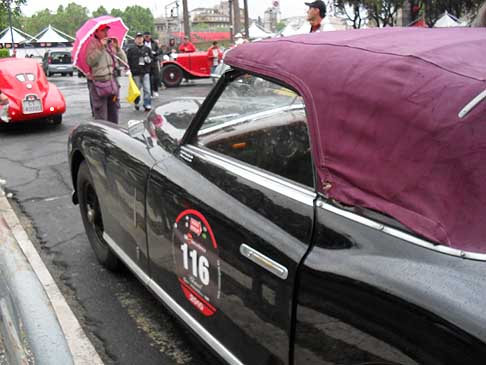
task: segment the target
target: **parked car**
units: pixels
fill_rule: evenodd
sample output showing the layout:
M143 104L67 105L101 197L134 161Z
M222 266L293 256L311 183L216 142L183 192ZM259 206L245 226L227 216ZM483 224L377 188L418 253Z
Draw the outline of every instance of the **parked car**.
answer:
M68 51L61 51L49 50L44 54L43 61L43 69L45 73L48 77L57 73L63 76L70 75L68 76L73 76L74 71L72 61L71 53Z
M87 235L101 265L115 270L123 261L162 302L228 364L483 364L486 357L486 285L485 280L486 238L486 127L484 99L486 67L483 56L486 43L483 29L420 30L404 28L317 33L267 40L237 47L226 55L225 62L229 66L205 100L181 97L154 108L145 121L130 121L128 130L107 122L82 123L70 136L68 151L74 189L73 201L79 205Z
M192 79L202 79L211 77L210 70L210 64L207 52L197 51L198 52L186 53L172 54L170 59L164 59L161 64L160 78L166 87L178 87L183 79L191 80Z
M57 87L48 81L42 69L42 67L36 60L28 58L4 58L0 60L0 91L9 98L8 112L6 111L7 118L0 119L0 123L10 123L26 121L46 121L53 124L60 124L62 121L62 115L66 109L66 105L64 97Z

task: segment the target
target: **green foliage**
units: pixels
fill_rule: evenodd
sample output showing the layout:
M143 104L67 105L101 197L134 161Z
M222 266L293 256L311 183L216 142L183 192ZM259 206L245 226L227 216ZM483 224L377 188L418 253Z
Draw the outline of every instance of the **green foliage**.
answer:
M11 6L11 11L12 25L15 27L20 27L20 22L19 20L21 12L19 7L27 2L27 0L13 0ZM7 4L5 0L0 0L0 30L5 28L9 26L8 13L8 9Z
M154 22L154 18L150 10L137 5L132 6L128 6L121 17L129 29L129 33L132 37L138 32L150 31L153 35L155 29Z
M195 31L208 31L210 28L209 24L205 23L199 23L197 24L192 26L192 30Z
M10 56L9 50L4 48L3 48L1 49L0 50L0 58L5 58Z
M118 17L122 18L124 14L124 12L123 11L119 9L113 8L110 14L111 16Z
M484 1L482 0L464 0L460 1L448 0L421 0L419 2L425 16L425 20L428 26L433 26L438 19L444 15L445 11L454 16L459 18L466 14L471 13L475 13Z
M92 16L93 17L97 17L105 15L110 15L110 13L102 6L100 6L97 10L93 11Z
M129 29L129 34L133 36L137 32L150 31L155 39L156 38L154 22L154 18L150 10L137 5L128 7L123 11L119 9L113 9L109 13L103 5L90 14L88 8L72 2L67 5L60 5L55 13L47 9L40 11L30 17L18 17L17 24L21 25L22 30L34 36L50 24L68 35L75 36L76 31L80 28L83 23L91 17L97 17L103 15L110 15L122 18ZM16 0L17 3L21 4L31 0ZM2 9L0 6L0 23L2 20ZM0 3L5 0L0 0Z
M276 31L278 32L282 30L286 27L287 24L284 22L281 21L277 23L276 26Z
M364 0L363 4L368 13L369 19L373 21L377 27L393 26L396 25L397 21L398 10L403 7L404 0Z

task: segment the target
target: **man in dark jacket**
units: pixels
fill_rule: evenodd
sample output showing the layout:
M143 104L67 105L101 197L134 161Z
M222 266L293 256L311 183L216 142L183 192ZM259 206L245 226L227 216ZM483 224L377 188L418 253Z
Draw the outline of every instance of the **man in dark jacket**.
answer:
M152 60L150 76L151 82L151 89L153 96L158 97L158 88L160 83L159 72L160 74L159 56L161 52L159 45L152 38L150 32L146 31L144 34L144 45L148 47L152 50Z
M145 111L151 110L151 92L150 75L152 60L152 50L143 44L143 33L137 33L135 39L135 44L127 50L127 57L128 63L135 82L140 90L143 91L143 104ZM140 110L140 97L136 101L135 109Z

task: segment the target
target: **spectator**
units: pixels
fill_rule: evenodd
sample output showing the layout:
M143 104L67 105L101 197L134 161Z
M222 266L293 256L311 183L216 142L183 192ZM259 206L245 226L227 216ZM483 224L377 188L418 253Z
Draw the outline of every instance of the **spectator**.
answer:
M143 104L145 111L151 111L151 94L150 75L152 59L152 50L144 45L143 33L138 32L134 40L135 44L130 47L127 52L128 63L134 79L138 87L143 93ZM140 110L140 98L137 98L135 105L135 109Z
M157 42L152 39L150 32L146 31L144 34L144 45L152 50L152 61L151 65L150 76L152 96L159 97L158 89L160 82L159 73L160 75L160 69L159 56L161 52L160 48Z
M324 26L323 21L326 14L326 6L324 2L320 0L318 0L308 3L304 4L308 6L307 15L307 19L311 26L310 33L323 31Z
M88 44L86 54L86 61L90 69L89 75L87 75L90 98L92 105L92 112L95 119L107 120L118 124L118 112L120 107L119 96L119 85L116 79L115 71L116 67L115 56L126 61L126 56L124 52L119 46L118 41L110 42L112 38L108 38L108 34L110 27L105 24L101 24L96 30L93 37Z
M8 98L5 94L0 91L0 105L5 105L9 103L9 99Z
M196 48L193 43L190 42L188 37L186 36L185 35L183 43L181 44L179 48L179 52L184 53L188 53L195 52L196 50Z
M222 59L223 54L221 50L218 46L218 42L214 40L211 47L207 50L208 57L210 64L211 70L211 74L213 74L214 73L216 68L221 61Z

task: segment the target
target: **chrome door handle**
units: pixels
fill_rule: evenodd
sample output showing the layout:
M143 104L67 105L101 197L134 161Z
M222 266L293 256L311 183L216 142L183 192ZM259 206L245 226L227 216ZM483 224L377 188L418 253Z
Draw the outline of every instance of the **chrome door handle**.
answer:
M251 261L270 272L283 280L287 279L288 275L288 269L284 266L278 263L247 245L247 244L243 243L240 247L240 253Z

